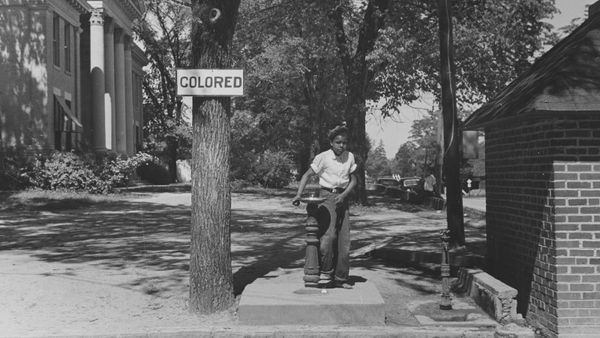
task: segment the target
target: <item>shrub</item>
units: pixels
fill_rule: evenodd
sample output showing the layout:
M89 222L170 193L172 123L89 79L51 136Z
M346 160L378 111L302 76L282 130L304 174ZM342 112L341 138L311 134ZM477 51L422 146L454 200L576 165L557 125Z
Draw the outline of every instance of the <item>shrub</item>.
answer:
M142 180L146 181L151 184L160 185L165 185L171 183L169 173L167 168L160 164L158 159L154 157L152 161L145 162L137 168L137 174Z
M13 149L5 149L4 151L0 150L0 190L18 190L27 186L28 182L27 177L23 175L27 167L29 162L27 157L23 151L17 151Z
M26 177L29 185L39 189L52 190L86 191L92 193L107 193L112 192L114 188L128 185L137 168L153 160L149 154L139 153L130 158L114 153L104 153L80 155L70 152L55 152L47 156L37 155L25 172L24 177Z
M270 188L281 188L289 184L292 180L293 176L292 171L295 167L293 162L290 157L286 152L279 151L275 152L267 150L260 156L258 162L254 165L254 170L257 180L262 186Z
M97 159L96 166L96 176L108 186L110 191L111 190L116 187L123 187L128 185L131 179L136 173L136 169L152 162L154 158L150 155L145 153L138 153L130 157L109 155Z
M234 154L233 151L230 155L230 180L242 180L250 182L256 182L256 173L254 172L256 163L259 159L259 156L251 152Z
M43 155L37 155L34 160L31 167L26 174L31 185L37 188L48 190L70 190L74 191L95 190L98 183L99 183L92 167L76 154L68 152L55 152L46 157Z

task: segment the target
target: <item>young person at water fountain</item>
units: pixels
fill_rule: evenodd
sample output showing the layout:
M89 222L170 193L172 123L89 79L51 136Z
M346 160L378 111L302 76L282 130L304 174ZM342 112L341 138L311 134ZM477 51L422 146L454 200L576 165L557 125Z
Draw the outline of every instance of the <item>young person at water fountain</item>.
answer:
M300 181L297 194L292 201L294 205L298 205L305 187L310 177L318 174L320 189L320 197L327 199L320 204L317 219L319 226L320 247L319 248L321 260L320 265L320 284L330 284L332 277L334 287L353 288L348 282L349 270L349 260L350 240L349 219L348 196L356 185L356 178L354 174L357 166L353 154L346 150L348 141L348 129L344 126L338 126L330 131L328 137L332 148L319 154L315 157L309 169L305 172Z

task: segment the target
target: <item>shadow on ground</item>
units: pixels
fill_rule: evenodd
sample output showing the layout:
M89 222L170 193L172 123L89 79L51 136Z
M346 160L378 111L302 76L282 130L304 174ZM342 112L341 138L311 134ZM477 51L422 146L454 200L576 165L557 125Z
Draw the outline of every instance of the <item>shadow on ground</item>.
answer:
M33 199L24 208L16 204L9 207L5 193L0 210L0 253L17 250L46 262L75 263L84 263L108 270L141 269L161 272L160 276L141 276L124 287L140 288L147 293L159 296L174 289L187 289L188 281L191 214L189 204L171 205L158 203L136 202L135 198L114 201ZM233 202L231 228L232 250L232 265L234 273L234 287L236 295L241 293L246 285L278 268L299 268L303 267L305 246L304 211L292 208L237 207ZM439 241L439 228L444 226L444 220L435 218L433 213L433 218L417 217L384 218L373 220L366 216L356 216L353 222L353 250L386 239L395 231L406 245L423 245L436 246ZM353 260L353 266L373 271L384 268L412 278L397 278L396 283L422 294L435 294L435 290L427 286L436 277L436 272L412 267L408 264L396 263L370 257ZM266 192L237 194L238 198L260 201L260 205L284 205L294 195L290 190L274 196ZM428 212L424 209L411 206L417 212ZM408 230L404 227L413 227L420 230Z

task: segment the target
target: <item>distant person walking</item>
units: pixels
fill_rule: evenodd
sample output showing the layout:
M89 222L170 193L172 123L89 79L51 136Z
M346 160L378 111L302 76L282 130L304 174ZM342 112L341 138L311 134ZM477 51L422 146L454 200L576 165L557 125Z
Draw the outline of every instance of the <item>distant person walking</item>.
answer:
M292 202L296 205L299 201L302 193L310 177L318 174L320 189L320 196L327 199L320 204L317 219L320 230L320 283L330 284L333 277L334 287L353 288L348 282L350 262L349 261L350 241L348 196L356 185L356 178L354 174L357 167L353 154L346 150L348 139L348 129L344 126L338 126L330 131L328 137L332 148L317 155L308 169L301 178L297 193Z
M437 181L434 175L430 172L429 171L429 175L425 177L424 182L424 187L425 196L428 197L436 196L435 190L435 186L437 182Z

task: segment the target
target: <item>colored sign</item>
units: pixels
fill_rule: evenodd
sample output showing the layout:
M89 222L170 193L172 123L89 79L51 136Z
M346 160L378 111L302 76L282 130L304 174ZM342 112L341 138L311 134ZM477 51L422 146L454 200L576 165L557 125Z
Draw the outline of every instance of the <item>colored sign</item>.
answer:
M243 96L243 69L177 69L177 95L182 96Z

